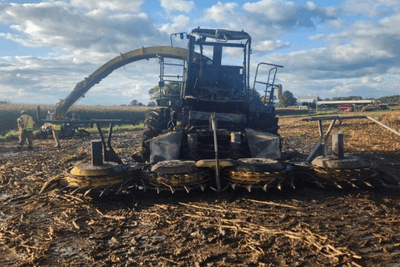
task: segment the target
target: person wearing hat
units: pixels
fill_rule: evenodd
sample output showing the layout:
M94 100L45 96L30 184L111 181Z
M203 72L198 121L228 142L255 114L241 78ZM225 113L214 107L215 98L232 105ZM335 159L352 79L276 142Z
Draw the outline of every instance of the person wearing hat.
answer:
M28 115L24 110L21 111L21 115L17 120L17 122L19 130L19 143L17 148L17 152L21 150L27 138L28 140L28 149L31 150L33 149L33 128L34 122L32 116Z

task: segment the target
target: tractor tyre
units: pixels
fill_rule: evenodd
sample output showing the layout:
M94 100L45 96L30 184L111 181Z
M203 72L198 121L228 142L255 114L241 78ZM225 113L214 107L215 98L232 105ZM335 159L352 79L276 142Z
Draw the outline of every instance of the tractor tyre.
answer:
M150 144L149 140L161 134L163 130L167 129L167 126L169 118L169 109L163 108L152 109L145 113L144 130L143 137L141 154L144 161L149 161L151 152L150 148Z

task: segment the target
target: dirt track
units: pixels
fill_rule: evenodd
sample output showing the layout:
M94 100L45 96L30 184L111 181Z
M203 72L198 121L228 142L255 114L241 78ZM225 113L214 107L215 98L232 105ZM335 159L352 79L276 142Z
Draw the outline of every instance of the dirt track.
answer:
M400 196L397 190L356 190L323 189L309 185L292 190L260 192L230 191L216 193L212 191L170 194L166 192L158 195L154 192L143 194L139 192L120 199L83 199L79 197L61 194L56 189L38 196L44 182L68 169L78 160L88 157L89 140L62 140L63 148L59 150L52 149L53 140L35 140L35 151L14 152L15 142L0 142L0 266L247 266L400 266ZM344 132L348 151L368 159L378 166L398 175L400 160L400 137L378 127L367 121L344 121L338 130ZM286 138L284 146L299 149L299 159L312 149L318 135L317 126L293 118L280 120L281 135ZM118 133L114 144L123 161L128 162L141 132ZM373 115L394 128L400 129L399 113Z

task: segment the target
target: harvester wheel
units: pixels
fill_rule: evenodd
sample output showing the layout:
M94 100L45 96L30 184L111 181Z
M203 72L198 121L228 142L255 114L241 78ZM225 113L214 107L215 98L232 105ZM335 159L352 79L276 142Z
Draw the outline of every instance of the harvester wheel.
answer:
M149 161L151 152L150 149L150 143L147 141L161 134L163 130L167 128L167 124L169 119L169 109L163 109L157 108L159 109L152 109L148 111L145 115L143 139L142 145L142 149L141 154L144 161Z

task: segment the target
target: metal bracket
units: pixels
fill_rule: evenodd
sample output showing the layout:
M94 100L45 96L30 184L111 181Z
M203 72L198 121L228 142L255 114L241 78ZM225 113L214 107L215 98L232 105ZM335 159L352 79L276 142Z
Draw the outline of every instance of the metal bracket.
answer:
M104 160L106 161L115 162L119 164L123 164L121 159L119 157L115 152L111 145L111 140L113 129L113 123L110 123L108 135L107 142L106 142L100 126L98 122L95 123L95 124L97 128L100 135L104 150Z
M322 155L326 156L327 154L327 142L331 131L337 119L333 119L327 131L324 136L323 129L322 120L318 120L319 130L319 136L320 136L319 140L312 151L309 155L306 160L306 162L310 162L316 157Z

